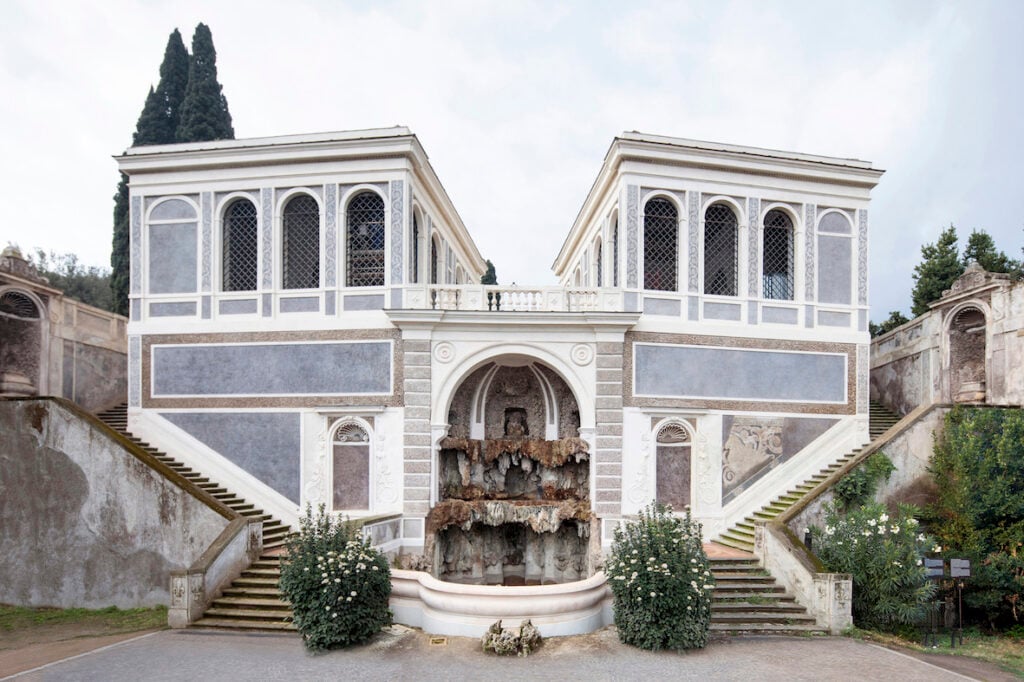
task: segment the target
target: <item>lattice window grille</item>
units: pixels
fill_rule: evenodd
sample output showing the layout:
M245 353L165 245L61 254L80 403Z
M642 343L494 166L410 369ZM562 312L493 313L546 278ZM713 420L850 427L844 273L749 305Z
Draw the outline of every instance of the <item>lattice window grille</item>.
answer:
M657 444L677 445L690 443L690 433L685 427L677 423L668 423L659 430L656 440Z
M258 220L256 208L252 202L243 199L232 202L225 214L223 234L222 265L223 263L222 284L224 291L254 291L257 287L258 255Z
M6 291L0 297L0 314L11 317L29 320L36 320L41 318L39 309L33 300L27 295L23 293L15 291Z
M612 230L612 286L618 287L619 283L619 240L618 219L616 215Z
M353 287L370 286L383 286L385 282L385 211L383 199L374 192L362 192L352 199L348 206L347 213L347 286Z
M736 296L738 288L738 223L735 213L727 205L716 204L708 208L705 217L704 244L704 292L709 295Z
M794 281L793 226L790 217L782 211L772 209L765 217L764 221L762 282L764 299L783 300L792 300L794 296Z
M336 428L334 439L334 443L369 443L369 436L365 430L359 425L355 423L346 423Z
M603 253L602 242L599 240L596 245L595 261L596 283L596 287L601 287L604 285L603 276Z
M676 207L667 199L655 198L646 204L644 214L644 288L650 290L675 291L677 287L678 259L678 221Z
M311 289L320 287L320 214L318 204L310 195L299 195L290 200L283 211L282 260L283 278L282 285L284 289Z

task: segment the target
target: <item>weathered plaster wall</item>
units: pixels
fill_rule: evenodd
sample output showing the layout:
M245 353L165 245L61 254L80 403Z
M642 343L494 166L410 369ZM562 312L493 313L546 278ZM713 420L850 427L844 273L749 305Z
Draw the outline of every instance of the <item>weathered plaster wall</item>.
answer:
M55 400L0 400L0 577L0 602L20 605L95 608L113 605L122 608L167 604L171 570L188 568L230 522L124 449L108 431L83 419L78 412Z

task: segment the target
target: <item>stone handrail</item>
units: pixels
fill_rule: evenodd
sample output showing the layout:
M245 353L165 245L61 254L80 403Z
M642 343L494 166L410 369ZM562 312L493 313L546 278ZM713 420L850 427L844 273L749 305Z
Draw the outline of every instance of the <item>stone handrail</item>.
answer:
M621 291L614 289L588 288L551 286L485 285L430 285L421 290L413 288L407 291L406 305L411 308L426 309L507 312L614 312L622 310L623 295Z

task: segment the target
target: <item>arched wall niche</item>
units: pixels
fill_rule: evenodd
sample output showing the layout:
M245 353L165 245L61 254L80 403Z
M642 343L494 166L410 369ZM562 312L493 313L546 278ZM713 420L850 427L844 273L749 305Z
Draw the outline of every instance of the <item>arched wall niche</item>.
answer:
M988 316L984 306L979 302L967 302L951 310L947 318L946 331L947 355L947 374L951 401L959 403L985 403L988 367L987 352Z

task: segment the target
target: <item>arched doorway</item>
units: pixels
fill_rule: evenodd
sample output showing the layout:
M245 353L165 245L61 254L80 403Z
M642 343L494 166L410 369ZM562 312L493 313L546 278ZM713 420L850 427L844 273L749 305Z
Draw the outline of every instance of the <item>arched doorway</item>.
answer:
M962 403L984 403L986 394L986 337L987 327L985 315L979 307L967 306L954 313L949 325L948 337L949 359L948 372L950 396L953 402Z

